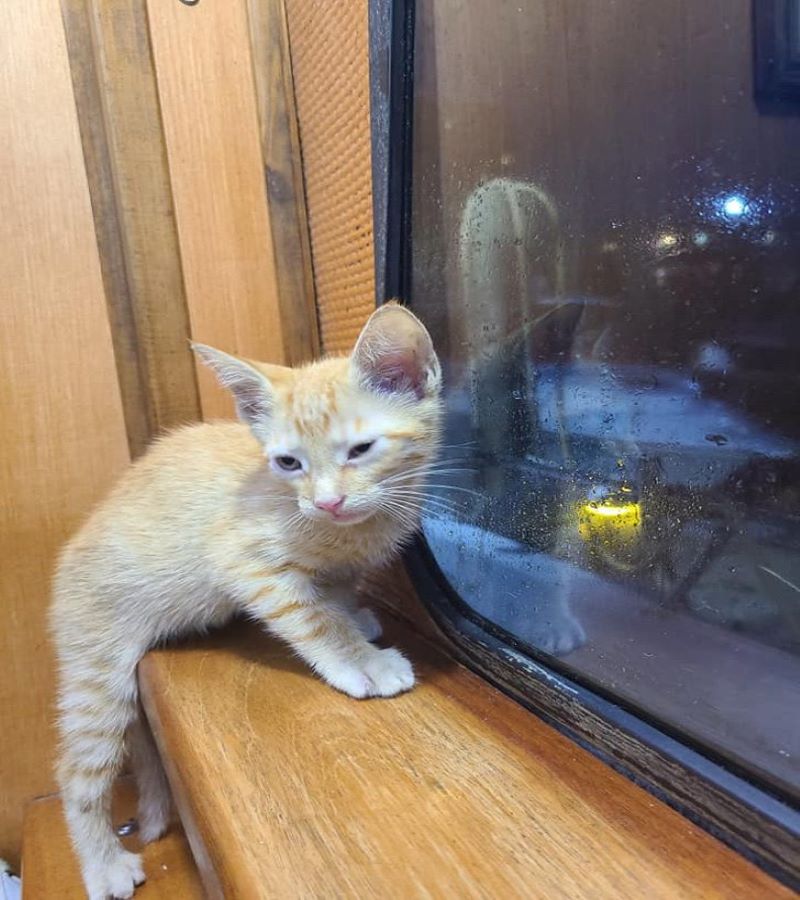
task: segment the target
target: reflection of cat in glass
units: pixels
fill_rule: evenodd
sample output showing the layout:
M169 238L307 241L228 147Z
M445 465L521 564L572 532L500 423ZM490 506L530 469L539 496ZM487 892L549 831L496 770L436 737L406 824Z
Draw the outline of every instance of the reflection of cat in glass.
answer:
M459 240L459 264L462 288L461 345L466 351L471 438L477 443L482 508L473 510L474 523L549 554L557 548L559 527L555 528L556 544L552 545L553 528L541 527L543 519L553 521L553 511L534 490L521 489L519 468L536 446L536 416L530 342L533 336L558 327L563 314L564 251L556 207L546 193L533 183L502 176L479 185L467 199L462 216ZM519 622L518 634L545 652L566 653L583 643L583 630L571 612L564 588L554 584L549 596L536 597L536 616L521 613L525 620ZM550 534L545 547L540 542L548 530Z
M518 580L530 586L531 600L512 610L502 596L483 598L493 613L504 612L506 627L541 649L571 647L577 642L569 598L581 596L588 574L632 588L664 609L680 610L786 648L797 646L796 535L790 513L796 506L780 488L788 459L796 454L789 343L775 322L793 321L793 292L769 280L781 261L771 258L769 267L736 235L705 231L703 247L690 246L675 228L669 253L659 248L665 237L658 232L645 246L621 235L606 236L570 262L580 289L568 296L563 277L565 253L555 207L538 187L503 177L476 187L464 208L460 239L462 345L468 354L469 436L476 439L483 499L470 520L480 528L512 539L540 575L527 577L519 566ZM745 498L754 481L742 462L750 454L766 471L761 499ZM772 283L771 317L753 309L754 291ZM774 311L783 296L788 302L780 318ZM726 269L720 257L738 261ZM776 350L766 361L763 347ZM666 403L676 404L664 420Z

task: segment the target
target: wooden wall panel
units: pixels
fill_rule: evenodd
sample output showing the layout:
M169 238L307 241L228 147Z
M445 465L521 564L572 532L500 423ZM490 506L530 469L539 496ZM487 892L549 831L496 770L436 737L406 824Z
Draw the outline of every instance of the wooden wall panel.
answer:
M71 67L119 377L131 450L136 456L156 434L182 423L200 418L200 408L195 369L188 343L189 327L167 157L149 35L145 0L62 0Z
M0 856L17 861L24 802L52 788L53 735L50 727L53 673L45 626L48 585L55 549L128 460L127 442L106 309L61 18L57 0L29 0L25 3L0 3L0 280L0 535L0 616Z
M369 313L374 309L375 294L369 100L368 29L368 4L362 0L286 0L294 79L322 343L326 352L349 351Z
M280 364L286 359L271 231L265 198L265 186L245 0L203 3L193 6L160 0L148 0L148 12L170 168L192 336L233 353ZM232 414L232 403L204 368L200 374L201 403L205 418Z
M275 258L287 362L293 366L319 356L320 343L306 205L306 200L284 0L248 0L250 31L269 213L275 245Z

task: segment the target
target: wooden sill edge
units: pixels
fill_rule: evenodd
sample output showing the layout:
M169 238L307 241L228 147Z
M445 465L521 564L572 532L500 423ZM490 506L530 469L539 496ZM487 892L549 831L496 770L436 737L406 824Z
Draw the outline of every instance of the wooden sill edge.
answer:
M181 771L172 758L171 750L160 717L163 698L156 693L161 684L158 660L148 656L140 670L143 703L162 755L183 825L208 895L212 897L231 896L228 885L221 880L212 859L214 851L207 846L207 837L213 830L213 824L203 819L207 812L200 808L190 787L191 773ZM529 749L525 718L542 726L536 716L518 705L477 677L457 666L462 674L441 685L458 703L489 720L501 740ZM739 888L749 883L752 887L751 896L789 897L793 895L788 890L708 835L700 833L701 839L719 852L710 855L707 861L708 867L701 880L713 885L715 877L715 855L726 859L727 877L735 870L735 881ZM628 784L637 802L651 810L666 806L630 783ZM513 722L491 715L506 704L512 704L516 711ZM680 816L674 820L677 843L685 842L687 834L681 833ZM473 696L471 690L475 679L484 685L480 697ZM584 749L573 746L572 758L584 755L596 762ZM621 777L608 768L607 772L610 783L609 790L615 790L614 780ZM403 626L391 625L390 632L406 632ZM721 897L734 895L723 890L713 895ZM674 848L664 847L664 853L670 853ZM424 639L414 636L415 645ZM701 896L688 892L685 896Z

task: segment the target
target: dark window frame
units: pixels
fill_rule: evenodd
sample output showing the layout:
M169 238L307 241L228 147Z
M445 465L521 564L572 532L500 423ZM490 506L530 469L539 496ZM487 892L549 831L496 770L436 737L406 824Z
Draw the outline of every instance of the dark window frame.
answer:
M794 889L800 890L800 812L787 797L779 797L741 772L649 722L638 713L565 674L557 660L545 657L476 613L452 590L421 535L407 553L406 561L413 583L430 614L465 664L610 765ZM413 0L371 0L369 5L373 191L377 304L396 297L414 304L409 291L412 259L411 220L413 61L415 9Z

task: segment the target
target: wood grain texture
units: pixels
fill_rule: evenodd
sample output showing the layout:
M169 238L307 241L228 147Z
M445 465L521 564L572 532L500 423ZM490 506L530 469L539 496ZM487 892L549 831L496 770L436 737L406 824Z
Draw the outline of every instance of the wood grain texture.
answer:
M246 4L245 0L189 6L179 2L148 1L149 22L170 167L192 335L194 339L213 344L229 352L273 363L285 361L284 340L270 222L267 210ZM205 419L232 414L232 402L204 367L200 373L201 404Z
M189 348L189 323L161 117L144 0L124 0L111 4L95 0L61 0L72 73L118 372L132 454L137 456L157 433L199 418L200 410L195 368Z
M415 591L406 574L392 571L363 584L361 593L370 603L383 603L443 647L446 651L511 696L611 761L616 768L741 853L757 861L768 871L781 872L787 884L796 884L800 847L788 808L778 813L779 803L769 798L754 804L746 786L741 791L732 786L723 769L712 775L710 762L692 754L689 748L652 729L642 720L596 701L553 667L519 665L521 657L461 613L429 579L424 563L413 561L421 591ZM619 640L609 657L642 687L648 680L636 667L643 650L637 643L635 650L629 641ZM694 668L712 671L719 644L710 633ZM590 598L578 616L590 637L609 627L597 613L586 615ZM715 686L702 686L691 714L711 718L715 711L707 701ZM732 743L744 741L764 732L743 733L734 727L727 729ZM783 673L766 666L762 670L786 692L786 682L780 683ZM570 661L588 655L583 647L570 656ZM671 669L673 682L681 670L680 663ZM647 621L640 632L646 648ZM427 608L419 598L430 590ZM684 640L685 648L696 648L696 642ZM789 731L795 722L789 721L786 726Z
M368 46L368 3L349 0L285 0L302 154L322 345L326 352L349 352L375 302Z
M0 633L0 857L18 860L23 806L31 797L52 791L53 732L50 725L54 672L44 625L50 573L56 549L128 460L128 449L76 115L61 17L56 0L31 0L27 3L0 3L0 33L7 52L0 53L0 355L0 536L0 607L4 621Z
M152 653L141 663L140 678L146 710L163 755L171 760L171 779L178 781L181 813L203 843L225 896L244 898L330 896L386 897L669 898L791 897L790 892L479 679L400 628L392 637L409 652L422 678L411 694L387 701L355 701L331 691L254 626L236 626L209 639Z
M269 214L271 222L287 365L295 365L319 357L320 345L302 165L284 0L248 0L249 20Z
M90 188L97 240L119 383L131 455L139 454L149 441L151 431L146 386L137 348L135 323L125 262L124 247L113 183L113 172L109 153L96 60L93 46L90 8L87 0L65 0L62 7L73 88L78 115L86 170Z
M59 796L51 796L34 802L26 809L23 842L23 900L86 900L77 862L71 846ZM147 880L136 892L136 900L201 900L204 892L185 837L179 827L173 827L163 839L144 848L143 857ZM136 793L132 783L125 778L116 787L113 806L113 822L118 826L136 816ZM135 835L122 840L126 847L136 853L143 849Z

